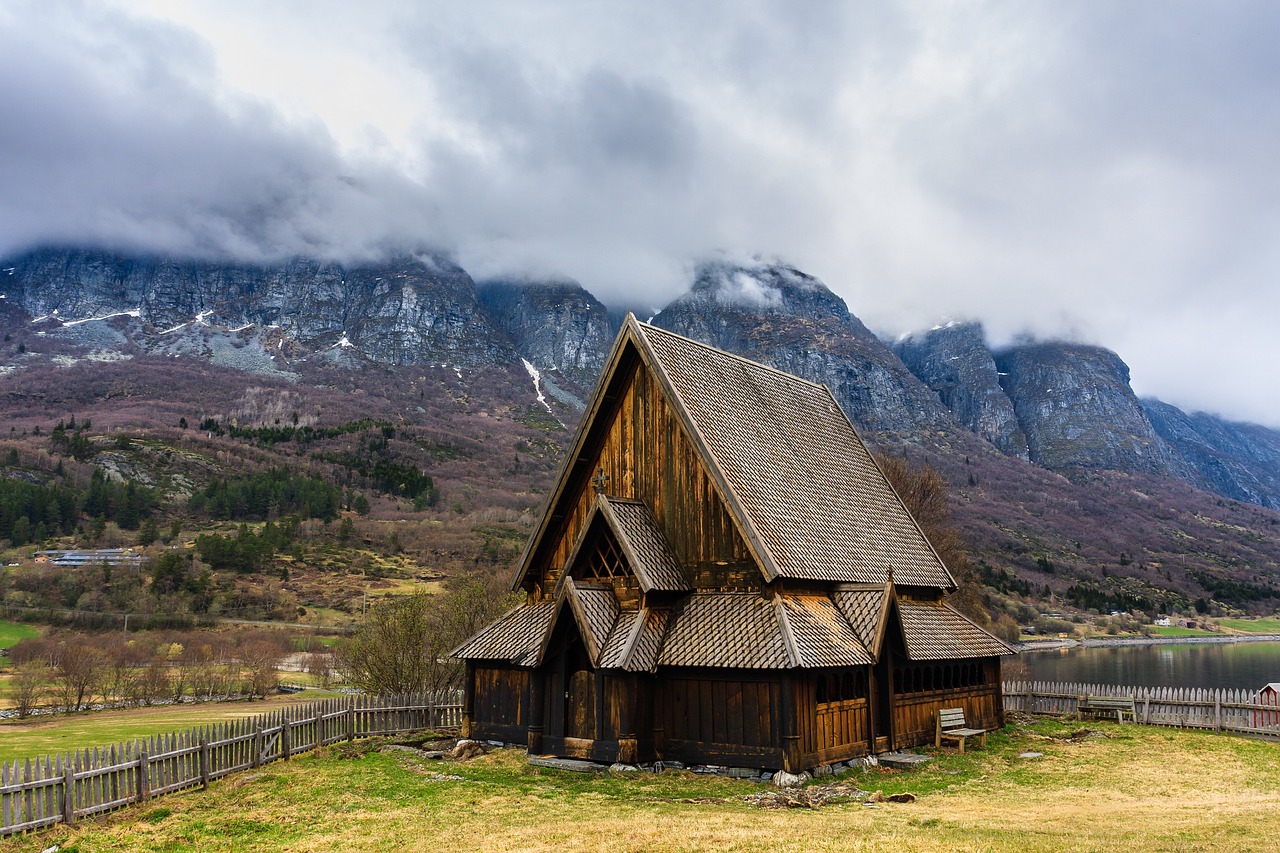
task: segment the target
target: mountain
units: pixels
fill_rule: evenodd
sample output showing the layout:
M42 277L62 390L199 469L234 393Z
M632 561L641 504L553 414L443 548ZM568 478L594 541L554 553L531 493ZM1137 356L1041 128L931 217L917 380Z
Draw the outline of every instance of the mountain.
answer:
M42 249L5 262L0 277L0 292L46 326L72 337L96 334L97 328L66 331L111 316L130 316L149 326L128 336L146 351L173 350L166 336L209 327L237 332L281 353L286 345L316 352L331 348L352 349L373 361L386 364L445 363L474 368L516 358L510 341L479 303L474 283L464 270L441 256L422 254L375 264L343 265L306 259L266 266L129 256L101 251Z
M1028 445L1030 459L1051 469L1094 468L1173 475L1178 473L1171 454L1155 432L1130 385L1128 367L1115 354L1103 348L1054 342L1026 344L1005 349L995 354L1001 385L1009 396Z
M875 433L911 435L938 430L951 431L956 426L936 396L917 379L894 353L849 312L847 305L818 279L783 264L736 265L725 263L707 263L698 268L692 287L652 318L655 325L827 386L858 429Z
M185 496L216 481L281 465L306 471L372 498L371 515L357 521L353 536L411 561L408 577L497 569L517 550L611 345L618 318L576 281L500 280L479 282L449 259L423 253L378 263L344 264L306 259L259 265L135 256L88 249L42 249L0 263L0 452L12 453L0 477L86 488L93 469L164 490L179 516ZM933 466L948 481L955 518L993 595L1056 599L1092 609L1185 609L1198 597L1241 608L1267 608L1280 599L1280 506L1280 434L1135 398L1121 357L1102 348L1043 341L993 351L977 323L953 323L887 344L871 333L821 281L785 264L700 265L689 290L653 317L657 325L827 385L870 445ZM71 414L92 419L94 432L72 461L46 436Z
M1006 454L1023 459L1029 459L1029 447L1012 400L1001 385L1001 378L993 355L987 346L982 325L969 322L948 324L902 338L894 344L894 351L911 371L935 393L961 425L985 439Z
M528 281L490 280L479 283L478 296L499 325L509 336L522 357L558 392L573 394L572 404L580 410L599 376L610 350L616 330L606 307L575 281Z
M1152 426L1197 485L1228 498L1280 509L1280 433L1257 425L1230 422L1204 413L1188 414L1159 400L1149 399L1141 403Z

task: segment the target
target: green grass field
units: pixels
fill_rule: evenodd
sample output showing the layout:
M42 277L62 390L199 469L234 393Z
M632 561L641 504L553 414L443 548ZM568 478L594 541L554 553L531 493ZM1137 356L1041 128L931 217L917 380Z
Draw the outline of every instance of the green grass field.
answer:
M0 620L0 648L9 648L24 639L39 636L39 630L33 626L21 623L17 623Z
M1213 632L1206 631L1199 629L1194 629L1172 626L1152 626L1151 630L1152 636L1165 637L1183 637L1206 636L1213 636Z
M396 851L434 846L455 850L758 851L1047 851L1172 850L1227 851L1274 849L1280 803L1280 746L1256 740L1107 723L1092 724L1083 736L1077 725L1037 722L992 735L987 748L961 755L946 749L930 765L911 771L849 770L839 779L865 791L916 794L914 803L865 803L857 796L818 808L767 809L743 799L770 787L689 773L582 774L529 768L521 750L506 749L463 763L431 761L412 754L337 747L215 782L209 791L173 795L116 814L1 842L0 853L58 847L64 853L149 850L256 851Z
M0 761L68 752L91 746L105 746L154 734L180 731L199 726L267 713L287 704L303 703L337 695L329 692L309 690L302 694L275 696L267 700L208 703L93 712L50 717L0 721Z
M1248 633L1271 634L1280 634L1280 618L1272 617L1256 619L1232 619L1224 618L1216 620L1219 625L1234 630Z

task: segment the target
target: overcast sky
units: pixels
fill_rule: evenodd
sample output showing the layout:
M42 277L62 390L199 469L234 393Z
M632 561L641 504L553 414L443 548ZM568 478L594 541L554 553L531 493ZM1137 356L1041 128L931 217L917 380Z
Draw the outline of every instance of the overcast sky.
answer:
M1179 405L1280 427L1280 27L1280 2L816 2L387 2L136 0L127 3L6 0L0 4L0 254L48 241L104 241L119 246L262 260L300 253L352 259L420 246L448 250L475 276L516 273L574 277L607 303L659 306L688 286L693 262L714 255L777 257L825 280L873 330L891 335L959 317L982 320L996 345L1024 332L1106 345L1130 363L1135 390Z

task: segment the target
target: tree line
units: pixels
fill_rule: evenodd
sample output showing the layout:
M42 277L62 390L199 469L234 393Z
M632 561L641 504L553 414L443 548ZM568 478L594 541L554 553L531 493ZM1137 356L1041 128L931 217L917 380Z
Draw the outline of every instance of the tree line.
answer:
M23 640L10 649L11 674L8 683L9 696L19 717L26 717L39 707L51 705L66 711L77 711L96 704L123 706L205 700L233 696L263 697L277 686L279 665L292 648L289 635L265 630L231 631L155 632L90 634L56 629L42 636Z

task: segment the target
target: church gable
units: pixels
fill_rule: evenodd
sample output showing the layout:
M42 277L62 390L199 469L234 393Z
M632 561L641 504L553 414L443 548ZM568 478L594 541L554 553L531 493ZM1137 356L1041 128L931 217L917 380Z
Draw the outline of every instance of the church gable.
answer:
M536 599L551 593L596 514L598 494L613 501L610 511L616 528L633 528L637 549L653 543L655 530L676 562L687 587L723 589L759 589L762 579L751 552L712 475L707 470L683 422L636 345L624 331L601 388L588 412L549 508L518 569L516 584L532 591ZM665 557L650 550L635 561L643 566L659 567L654 587L681 588ZM642 504L645 514L631 508Z

